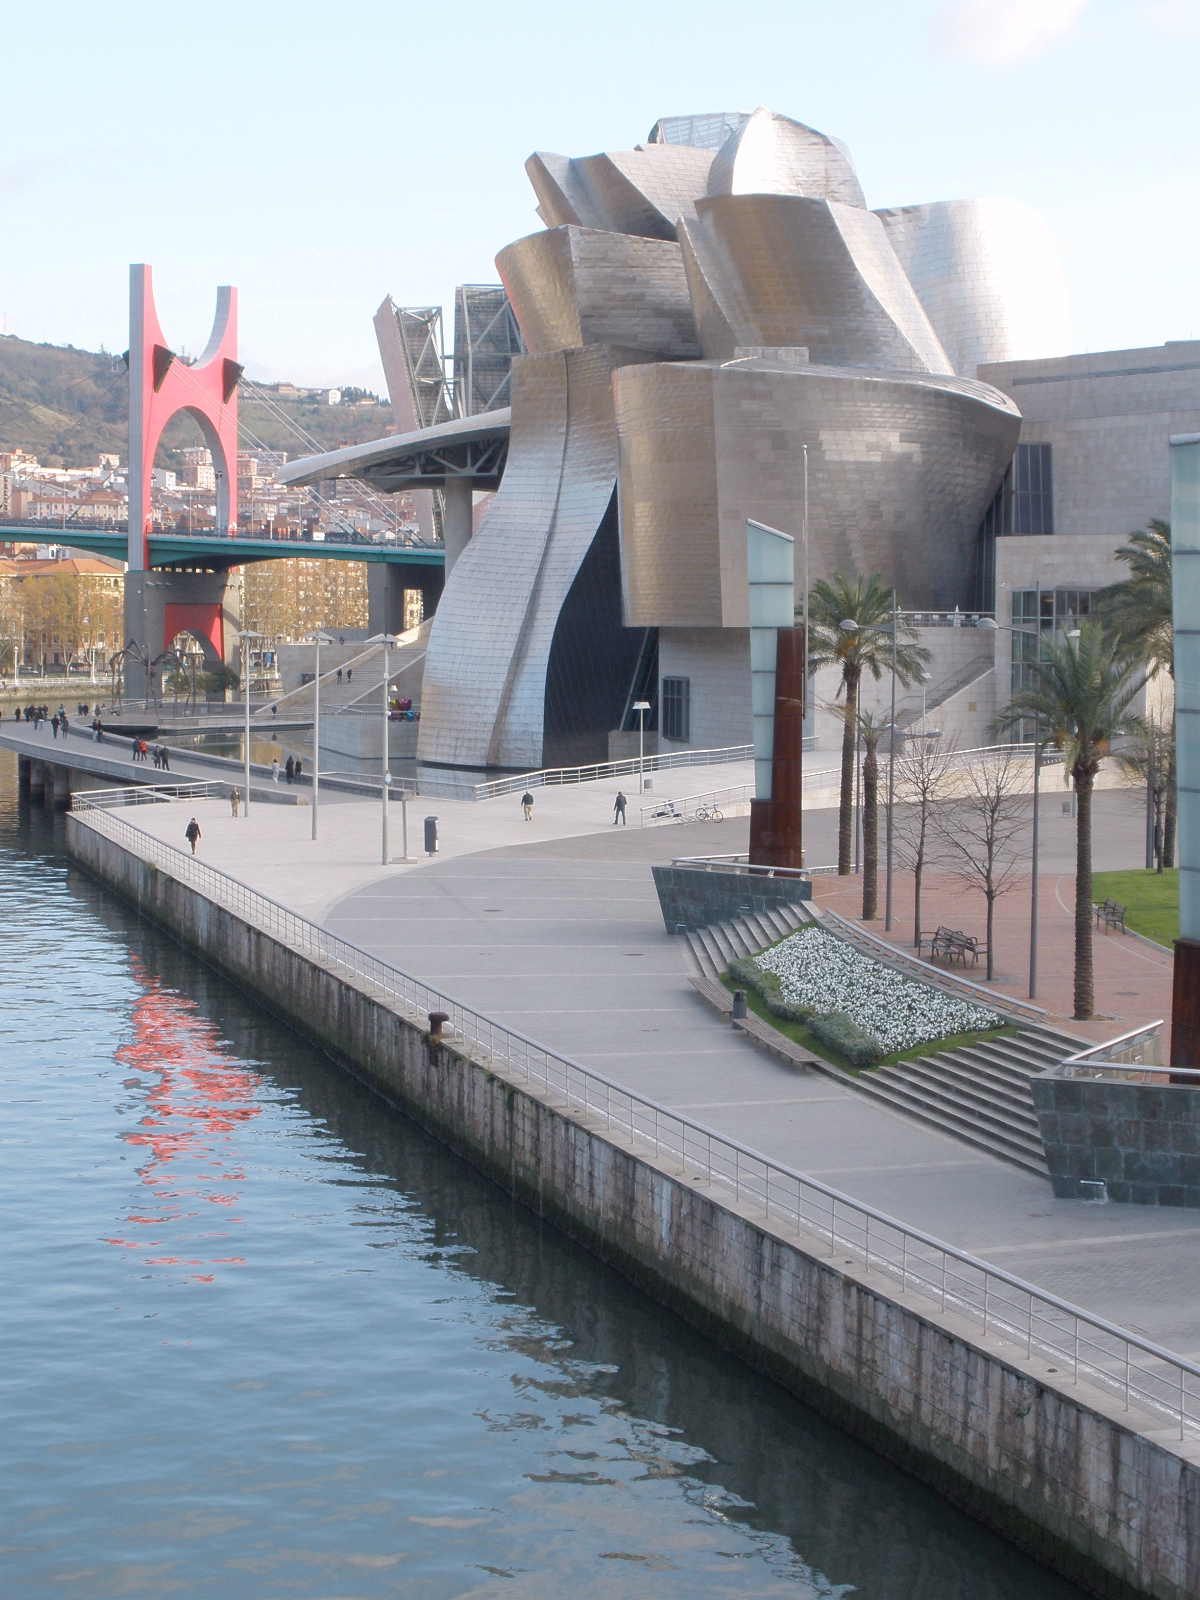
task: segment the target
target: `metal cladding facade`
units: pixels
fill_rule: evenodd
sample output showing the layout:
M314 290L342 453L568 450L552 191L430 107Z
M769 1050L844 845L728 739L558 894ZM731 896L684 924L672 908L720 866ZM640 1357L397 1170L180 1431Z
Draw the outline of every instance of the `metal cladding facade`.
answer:
M808 447L811 574L879 572L908 607L938 609L967 603L981 521L1015 448L1021 419L1012 400L974 377L975 358L1032 338L1037 282L1057 282L1049 251L1016 270L1037 230L1022 208L974 201L870 213L846 147L801 123L760 110L662 119L638 150L576 158L539 152L526 163L546 230L504 248L496 262L528 352L512 364L512 433L506 473L489 513L453 569L429 636L418 756L427 763L517 768L607 758L609 733L621 727L656 629L675 673L695 658L695 683L709 683L747 627L746 518L800 536L804 447ZM730 712L728 744L749 738L740 710Z
M621 527L626 621L633 626L742 628L748 625L743 527L748 517L799 536L803 492L803 445L808 444L811 572L882 572L912 609L948 609L961 602L989 484L993 490L1012 455L1020 420L1013 401L980 383L943 375L912 375L747 356L733 361L643 365L621 368L614 377L620 456Z
M1011 199L992 199L947 201L876 211L901 264L934 328L956 373L974 378L981 364L1061 355L1069 349L1070 329L1065 284L1052 238L1043 219L1028 207Z

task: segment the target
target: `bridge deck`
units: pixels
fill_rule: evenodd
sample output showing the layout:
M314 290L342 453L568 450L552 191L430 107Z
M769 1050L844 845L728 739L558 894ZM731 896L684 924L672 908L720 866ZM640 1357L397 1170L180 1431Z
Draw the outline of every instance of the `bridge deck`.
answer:
M379 544L365 539L361 542L303 539L280 540L240 535L234 536L154 534L149 537L150 564L154 569L198 562L208 567L243 565L258 561L299 557L436 568L445 566L443 546ZM119 527L88 527L71 523L64 526L12 522L0 524L0 538L6 541L58 543L120 561L127 560L127 531Z

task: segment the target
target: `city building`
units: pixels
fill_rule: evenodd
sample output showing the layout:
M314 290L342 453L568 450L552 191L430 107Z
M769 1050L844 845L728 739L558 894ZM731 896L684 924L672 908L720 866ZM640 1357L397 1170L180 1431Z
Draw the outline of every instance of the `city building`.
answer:
M526 164L545 228L500 250L491 304L508 308L521 334L490 412L459 411L440 351L440 310L381 307L376 319L400 435L287 465L279 476L297 485L347 475L387 491L437 486L448 519L452 502L495 488L486 516L446 521L447 584L429 634L419 756L430 764L517 768L595 760L632 746L635 699L652 700L652 740L662 747L743 745L751 731L745 532L748 517L794 536L813 580L833 572L880 573L934 655L925 684L903 696L901 725L938 726L980 743L1012 680L1012 635L974 626L995 608L1006 627L1040 604L1065 623L1121 572L1114 553L1133 528L1166 511L1168 435L1196 429L1197 345L1073 358L1062 273L1043 220L1013 200L956 200L870 211L844 145L762 107L755 112L661 119L638 149L577 158L538 152ZM837 740L832 683L818 682L809 730L820 746ZM488 449L498 487L479 464Z

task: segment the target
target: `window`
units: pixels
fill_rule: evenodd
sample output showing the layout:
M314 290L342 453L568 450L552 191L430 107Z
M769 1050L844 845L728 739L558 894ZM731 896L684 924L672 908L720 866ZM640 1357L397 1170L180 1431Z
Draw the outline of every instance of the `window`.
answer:
M1013 533L1019 535L1053 535L1053 510L1051 444L1018 444L1015 465L1013 492Z
M1053 639L1060 639L1091 614L1092 591L1079 588L1056 588L1040 590L1014 590L1011 595L1012 611L1012 692L1030 686L1035 679L1029 664L1046 657L1044 644ZM1023 726L1015 736L1024 739L1032 737L1032 723Z
M664 677L661 682L662 730L663 737L668 740L687 743L690 737L690 678Z

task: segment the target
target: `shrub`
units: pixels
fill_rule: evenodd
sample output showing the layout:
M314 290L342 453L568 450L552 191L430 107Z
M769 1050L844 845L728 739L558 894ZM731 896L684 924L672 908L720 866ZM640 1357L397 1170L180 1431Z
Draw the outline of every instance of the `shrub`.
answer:
M755 992L763 999L772 1015L786 1021L805 1024L813 1015L812 1008L786 999L780 979L776 974L762 968L752 959L743 958L732 962L728 970L729 976L736 982Z
M850 1016L843 1012L833 1012L826 1015L813 1018L808 1025L811 1032L816 1038L841 1055L854 1067L859 1069L868 1068L881 1059L885 1052L879 1041L856 1024Z

